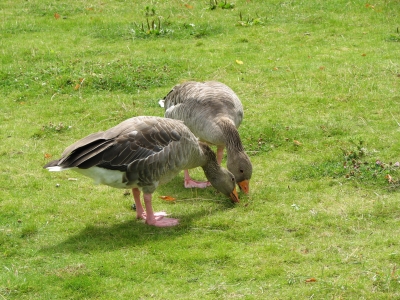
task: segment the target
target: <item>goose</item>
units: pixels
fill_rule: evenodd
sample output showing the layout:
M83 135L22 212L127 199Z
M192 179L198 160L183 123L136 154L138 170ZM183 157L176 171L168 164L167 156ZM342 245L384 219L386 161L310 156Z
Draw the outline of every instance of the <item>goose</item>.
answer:
M132 189L136 209L137 219L144 219L146 224L161 227L175 226L179 223L179 219L167 218L165 212L154 213L152 206L152 194L160 184L165 184L173 178L182 170L200 166L213 187L230 198L234 202L239 202L234 175L218 165L215 154L207 144L200 142L188 128L181 121L166 118L147 116L140 116L128 119L117 125L103 132L94 133L78 141L66 148L59 159L47 163L44 167L50 171L61 171L70 169L78 172L93 179L96 184L104 184L115 188ZM145 209L143 209L140 196L142 191Z
M252 174L252 165L248 156L245 152L237 129L241 124L243 117L243 107L239 99L232 89L220 82L214 81L199 82L193 81L189 81L182 84L174 86L170 92L158 103L165 108L165 117L175 119L182 120L189 128L201 141L217 146L217 160L220 165L221 163L225 147L227 150L227 169L232 172L241 190L247 194L249 191L249 184ZM206 187L207 183L195 181L191 179L187 170L185 170L185 187Z

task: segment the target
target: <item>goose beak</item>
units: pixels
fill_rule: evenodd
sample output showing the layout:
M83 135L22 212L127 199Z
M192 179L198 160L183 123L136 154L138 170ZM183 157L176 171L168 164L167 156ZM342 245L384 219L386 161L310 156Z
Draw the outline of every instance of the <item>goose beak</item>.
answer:
M231 193L229 194L231 195L229 195L233 203L239 203L239 199L238 194L236 190L236 186Z
M241 190L246 194L250 193L249 192L249 180L244 180L238 183L238 184Z

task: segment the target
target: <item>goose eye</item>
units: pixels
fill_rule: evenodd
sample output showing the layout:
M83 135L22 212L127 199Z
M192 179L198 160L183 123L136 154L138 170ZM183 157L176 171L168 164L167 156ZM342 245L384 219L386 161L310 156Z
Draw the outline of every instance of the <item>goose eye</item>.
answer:
M231 181L234 182L235 180L234 176L233 178L232 176Z
M240 169L240 173L244 173L244 170Z

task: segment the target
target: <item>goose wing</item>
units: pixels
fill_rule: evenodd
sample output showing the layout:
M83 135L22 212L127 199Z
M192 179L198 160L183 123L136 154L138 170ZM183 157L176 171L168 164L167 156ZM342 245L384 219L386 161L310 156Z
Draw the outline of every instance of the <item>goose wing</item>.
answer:
M128 166L135 161L143 159L163 151L172 141L179 141L181 137L180 130L181 122L176 122L166 121L162 118L150 117L137 117L129 119L106 131L92 134L78 141L65 149L61 158L56 163L52 162L44 167L57 165L66 168L76 167L86 169L95 166L113 170L126 171Z
M189 81L182 84L174 86L170 92L165 96L164 100L165 116L183 120L187 123L191 119L201 116L201 121L205 118L210 121L215 122L222 117L230 119L238 128L243 119L243 107L237 95L227 85L214 81L199 82Z

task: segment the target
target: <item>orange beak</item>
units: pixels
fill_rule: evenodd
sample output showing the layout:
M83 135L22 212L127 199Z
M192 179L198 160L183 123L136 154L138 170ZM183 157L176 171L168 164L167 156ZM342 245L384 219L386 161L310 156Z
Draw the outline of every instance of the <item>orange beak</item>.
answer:
M238 194L236 190L236 186L230 194L230 197L233 203L239 203L239 199Z
M246 194L250 193L249 192L249 180L244 180L238 183L238 184L241 190Z

